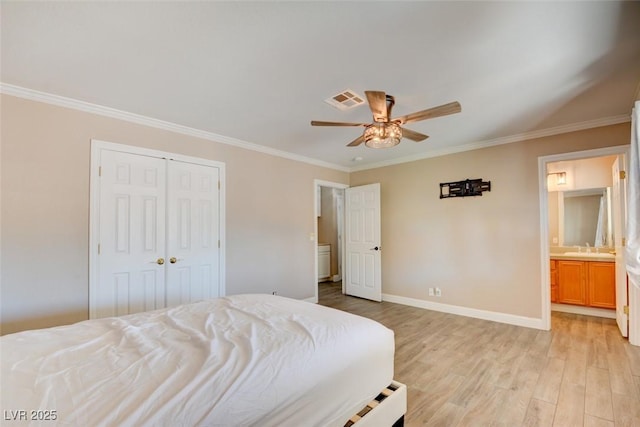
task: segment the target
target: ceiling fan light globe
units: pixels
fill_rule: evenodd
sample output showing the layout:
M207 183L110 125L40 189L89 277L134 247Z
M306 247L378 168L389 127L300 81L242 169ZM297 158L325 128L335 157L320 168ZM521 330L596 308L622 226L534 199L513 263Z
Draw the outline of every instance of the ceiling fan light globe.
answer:
M370 148L388 148L399 144L402 137L402 128L396 123L389 122L387 123L377 123L367 126L366 127L363 135L365 140L365 145Z

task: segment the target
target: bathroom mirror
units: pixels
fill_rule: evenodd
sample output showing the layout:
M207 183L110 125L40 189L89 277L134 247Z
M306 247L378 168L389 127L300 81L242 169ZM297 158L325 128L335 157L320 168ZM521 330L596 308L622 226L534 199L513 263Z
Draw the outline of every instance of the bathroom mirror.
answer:
M611 187L594 189L570 191L563 192L559 209L560 216L559 221L564 225L562 234L563 246L584 246L588 244L593 247L609 247L613 246L612 238L613 234L613 227L611 217Z

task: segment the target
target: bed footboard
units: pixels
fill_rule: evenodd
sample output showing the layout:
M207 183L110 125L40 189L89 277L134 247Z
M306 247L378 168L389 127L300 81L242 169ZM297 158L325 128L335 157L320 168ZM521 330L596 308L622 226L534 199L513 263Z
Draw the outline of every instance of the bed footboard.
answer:
M407 407L407 395L406 386L398 382L394 381L388 386L382 390L380 394L358 413L351 417L344 427L370 427L379 426L402 427L404 424L404 417Z

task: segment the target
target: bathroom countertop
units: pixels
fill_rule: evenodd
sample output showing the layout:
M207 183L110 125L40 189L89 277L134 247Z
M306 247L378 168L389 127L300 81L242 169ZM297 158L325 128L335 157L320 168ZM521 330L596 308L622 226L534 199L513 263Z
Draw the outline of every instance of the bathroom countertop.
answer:
M568 260L587 261L610 262L615 262L615 258L608 253L600 254L593 253L589 254L576 254L554 253L550 253L550 258L558 260Z

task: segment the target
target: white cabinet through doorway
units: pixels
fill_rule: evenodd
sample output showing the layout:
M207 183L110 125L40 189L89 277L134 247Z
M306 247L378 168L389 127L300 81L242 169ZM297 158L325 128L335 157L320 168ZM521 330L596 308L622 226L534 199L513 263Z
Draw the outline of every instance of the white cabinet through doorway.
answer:
M318 282L324 281L329 279L331 275L331 246L328 244L318 244Z
M216 162L97 141L92 141L90 318L115 316L156 309L223 295L223 254L222 247L223 213L221 186L224 174L224 165Z

